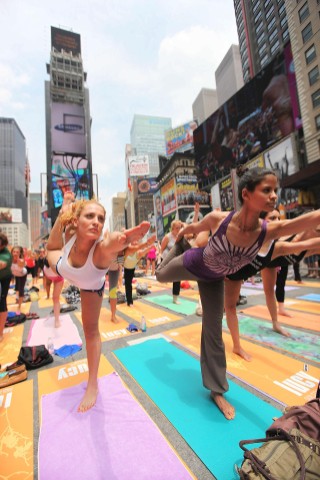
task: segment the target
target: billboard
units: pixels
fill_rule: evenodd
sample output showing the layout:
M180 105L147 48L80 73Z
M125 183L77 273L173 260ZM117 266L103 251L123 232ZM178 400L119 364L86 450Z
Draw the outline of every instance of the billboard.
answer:
M62 103L53 102L51 106L51 133L52 151L56 153L61 152L86 156L86 150L85 118L84 107L76 104Z
M197 174L199 181L203 186L209 185L230 174L230 170L258 155L283 138L288 136L301 126L300 116L296 96L296 86L290 43L265 68L226 102L193 132L195 154Z
M294 136L290 136L279 143L264 153L264 160L266 168L270 168L279 172L279 179L281 180L286 177L291 175L299 171L299 165L298 161L296 148L295 143Z
M173 129L168 130L165 132L166 152L166 156L171 156L175 151L183 152L192 148L193 146L193 132L197 126L197 124L194 120L184 124Z
M90 191L90 175L88 165L88 160L82 157L66 155L52 155L52 167L51 171L52 177L52 191L54 208L59 208L62 204L64 192L70 190L74 192L76 199L89 199Z
M48 211L46 208L41 211L41 217L40 232L40 236L43 238L50 234L49 233L51 229L51 223L50 219L48 215Z
M197 177L194 175L178 175L176 178L177 200L178 206L189 205L194 205L196 202L202 205L210 205L210 196L208 192L198 190L198 186Z
M51 46L57 50L61 52L63 50L66 52L71 52L74 56L78 56L81 52L81 38L79 34L58 28L54 27L51 27Z
M162 187L160 193L161 191L162 210L163 216L167 216L169 213L174 212L177 210L177 202L176 193L175 180L176 179L172 178Z
M157 238L160 242L164 236L164 232L163 215L162 209L161 194L159 189L153 196L154 208L155 219L156 229Z
M12 208L0 207L0 223L22 223L22 209L16 208Z
M147 179L139 179L137 180L137 184L138 194L140 195L149 194L153 194L157 191L158 187L158 182L157 184L156 178L149 178Z
M149 159L148 155L138 155L134 156L128 156L129 175L132 176L148 176L149 174Z

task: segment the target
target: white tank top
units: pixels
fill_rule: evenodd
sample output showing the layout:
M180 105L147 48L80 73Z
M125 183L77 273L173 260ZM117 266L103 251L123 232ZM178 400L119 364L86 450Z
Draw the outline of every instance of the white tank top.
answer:
M60 258L56 266L57 273L74 285L83 290L100 290L104 284L105 280L105 275L109 268L101 269L97 268L93 263L93 255L96 245L102 240L102 236L95 242L89 252L86 263L81 267L72 267L68 261L69 254L77 236L74 234L64 247L63 255Z

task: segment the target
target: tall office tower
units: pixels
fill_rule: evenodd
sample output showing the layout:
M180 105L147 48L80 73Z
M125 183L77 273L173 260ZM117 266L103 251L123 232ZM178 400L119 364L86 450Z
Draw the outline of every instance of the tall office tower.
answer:
M286 7L292 52L294 60L296 78L304 136L304 142L308 165L316 161L320 162L319 158L320 140L320 89L319 85L320 81L319 73L320 65L320 1L310 0L306 1L294 2L287 0ZM313 174L309 176L315 178Z
M30 226L31 244L33 249L37 249L43 241L41 234L41 193L30 193Z
M126 226L125 223L125 210L126 192L118 192L116 197L112 197L112 211L111 218L110 231L121 231Z
M27 195L25 183L26 153L26 144L25 137L14 119L1 117L0 120L0 215L0 228L11 237L11 224L14 228L15 236L10 240L17 241L23 233L27 233L28 217L28 208ZM25 240L28 241L28 234ZM20 228L22 233L20 234Z
M90 128L91 124L89 100L89 92L85 85L87 75L83 68L81 53L81 42L80 35L73 32L51 27L51 43L50 64L47 64L47 72L50 76L50 81L45 81L46 133L48 205L49 215L53 223L57 215L63 199L63 195L66 190L73 190L77 199L87 199L92 197L92 164Z
M279 51L283 49L284 44L289 40L289 31L286 10L285 0L254 0L250 1L238 0L234 0L235 15L236 19L239 40L239 44L244 83L248 81L256 75Z
M241 88L242 88L244 84L242 71L241 60L239 49L239 45L231 45L231 46L221 62L215 72L216 88L218 100L218 105L221 106L222 105Z
M197 121L198 125L204 122L212 113L218 109L219 104L218 102L217 91L213 89L206 88L202 88L194 101L192 105L193 119Z

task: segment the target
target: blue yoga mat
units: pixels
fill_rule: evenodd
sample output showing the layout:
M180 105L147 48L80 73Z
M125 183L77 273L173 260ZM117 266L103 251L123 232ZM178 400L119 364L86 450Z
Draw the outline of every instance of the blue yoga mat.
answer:
M174 304L173 302L172 295L158 295L154 296L148 296L144 297L144 300L157 305L168 309L181 314L190 315L195 313L196 307L197 305L195 301L191 301L187 299L183 298L179 296L179 304Z
M202 461L218 480L232 480L238 478L234 470L234 463L241 464L243 457L243 453L239 446L239 441L243 439L257 438L265 436L265 430L272 424L272 418L281 416L281 412L233 382L229 380L230 389L225 398L236 407L236 418L231 421L226 420L210 398L209 392L202 387L202 382L199 361L188 354L162 339L151 339L144 342L116 350L114 354L160 409Z
M308 294L306 294L302 296L297 297L298 299L312 301L316 302L320 302L320 294L312 293Z

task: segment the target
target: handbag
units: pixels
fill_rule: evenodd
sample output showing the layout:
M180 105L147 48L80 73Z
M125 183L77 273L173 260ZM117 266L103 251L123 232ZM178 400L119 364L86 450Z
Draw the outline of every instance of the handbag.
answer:
M44 345L39 345L37 346L30 346L21 347L18 357L18 362L26 365L27 370L30 370L42 367L53 362L53 358L52 356Z
M239 441L239 445L244 452L244 460L241 467L236 466L237 472L242 480L320 480L320 404L317 398L301 406L292 407L281 417L275 420L266 432L266 438ZM245 445L262 443L262 446L248 450Z

